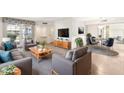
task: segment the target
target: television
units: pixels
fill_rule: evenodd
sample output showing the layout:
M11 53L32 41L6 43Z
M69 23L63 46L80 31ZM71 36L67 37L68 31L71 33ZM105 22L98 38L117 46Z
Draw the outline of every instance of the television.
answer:
M61 28L63 29L58 29L58 37L63 37L68 38L69 36L69 28Z

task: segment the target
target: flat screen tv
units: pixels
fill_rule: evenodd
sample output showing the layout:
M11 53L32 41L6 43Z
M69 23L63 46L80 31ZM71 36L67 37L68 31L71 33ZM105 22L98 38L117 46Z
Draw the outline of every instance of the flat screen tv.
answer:
M58 29L58 37L63 37L68 38L69 36L69 28L61 28L63 29Z

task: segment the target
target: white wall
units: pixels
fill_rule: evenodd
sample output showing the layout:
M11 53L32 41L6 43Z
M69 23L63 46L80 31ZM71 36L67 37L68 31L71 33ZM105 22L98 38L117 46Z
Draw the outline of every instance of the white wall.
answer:
M56 31L55 29L56 33L55 31L56 35L55 36L57 39L58 35L58 29L63 28L69 28L69 38L68 38L71 42L71 47L72 49L76 47L75 40L75 38L80 37L83 39L84 45L86 45L86 35L85 37L86 31L85 34L80 34L79 36L78 31L78 27L85 27L83 22L79 21L71 20L64 20L62 21L58 21L55 23L55 27ZM65 39L67 38L62 38Z
M65 20L61 21L56 21L55 24L55 37L57 40L58 36L58 29L65 28L69 28L69 38L62 38L65 39L69 39L70 41L70 39L72 35L71 36L72 32L72 22L70 21L65 21L67 20L63 21Z
M87 25L87 33L91 33L93 37L94 36L97 37L98 35L98 25L94 24L96 25Z
M124 37L124 17L109 17L111 18L107 18L107 22L101 22L100 20L85 22L85 25L86 23L88 30L87 28L87 32L92 34L93 35L97 37L99 32L98 31L98 25L104 25L102 26L107 25L109 26L109 37L113 37L120 36Z
M2 41L3 33L3 27L2 18L0 16L0 43Z
M117 24L110 24L109 27L110 32L109 30L110 34L109 32L110 37L115 37L120 36L124 38L124 23L119 23Z
M109 30L108 28L109 34L108 32L110 38L111 37L115 37L119 36L124 37L124 23L113 23L109 24L105 24L109 26ZM87 33L91 33L93 36L98 37L99 33L98 26L98 24L93 24L91 25L87 25Z
M69 40L71 40L71 38L75 37L73 36L78 36L79 35L78 32L78 27L85 27L83 22L72 20L62 20L64 21L59 21L55 22L55 26L56 32L55 31L56 35L56 39L58 36L58 29L63 28L69 28Z
M47 37L47 41L48 43L53 41L54 39L54 34L55 36L54 32L55 32L54 28L54 24L49 22L47 23L49 24L42 24L41 22L37 22L35 26L34 37L35 42L36 41L38 41L42 38L40 37Z
M84 26L84 22L80 21L73 21L72 27L72 31L73 31L71 35L72 35L71 40L71 49L77 48L76 47L75 39L79 37L81 37L83 40L83 44L86 45L86 36L87 30L85 24ZM78 34L78 28L80 27L84 27L84 34Z

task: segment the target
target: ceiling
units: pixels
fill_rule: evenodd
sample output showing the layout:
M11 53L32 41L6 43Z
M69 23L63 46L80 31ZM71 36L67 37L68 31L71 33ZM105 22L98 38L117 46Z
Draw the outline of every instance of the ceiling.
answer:
M53 21L64 20L71 20L73 18L71 17L13 17L15 18L27 20L36 21L36 22L43 21L47 21L45 22L49 21Z
M87 21L91 21L89 20L93 21L91 20L97 20L101 17L13 17L15 18L27 20L36 21L53 21L66 20L74 20Z
M37 22L52 22L59 21L63 20L61 21L65 20L63 21L67 20L65 21L73 20L86 22L90 23L88 22L99 22L97 23L102 22L109 22L118 21L122 21L123 20L124 22L124 17L14 17L14 18L26 20L29 20Z

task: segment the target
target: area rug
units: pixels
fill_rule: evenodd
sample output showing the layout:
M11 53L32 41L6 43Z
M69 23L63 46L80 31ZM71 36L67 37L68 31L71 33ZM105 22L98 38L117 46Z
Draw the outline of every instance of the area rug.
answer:
M109 49L105 47L97 46L92 46L94 47L89 47L89 51L92 51L94 53L103 55L112 56L116 56L120 54L116 51L111 49Z
M50 55L41 59L38 63L36 59L33 55L31 55L30 51L27 51L25 52L27 56L32 57L32 74L35 75L51 75L52 74L51 70L52 72L52 55ZM48 47L53 49L53 53L51 54L55 54L55 53L60 55L63 56L64 56L67 51L66 49L61 48L52 46L48 46Z

